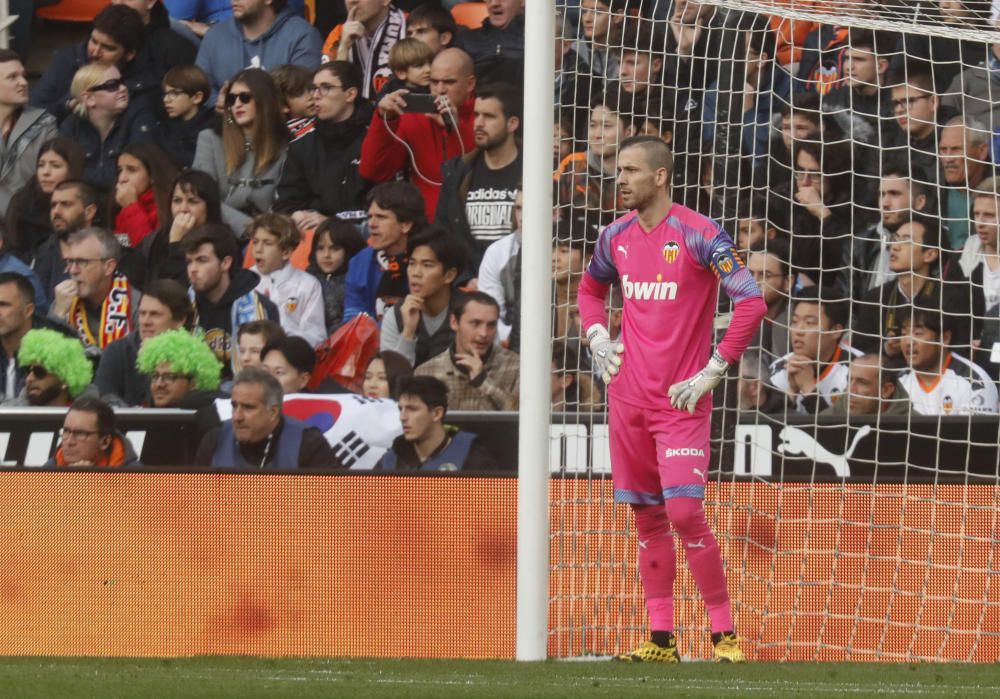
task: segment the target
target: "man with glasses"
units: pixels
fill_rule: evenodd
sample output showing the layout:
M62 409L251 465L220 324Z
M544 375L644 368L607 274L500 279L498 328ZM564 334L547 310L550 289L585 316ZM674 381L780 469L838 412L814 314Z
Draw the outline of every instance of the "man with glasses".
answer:
M941 108L939 97L935 92L932 70L928 65L921 63L909 63L891 74L887 82L892 86L890 90L890 105L895 118L895 124L890 124L885 142L888 151L894 151L910 162L912 168L919 166L925 172L934 174L937 170L937 158L939 125L956 113L952 108Z
M128 440L116 430L114 411L109 406L98 398L80 398L73 402L64 420L61 443L52 459L45 465L49 467L95 467L99 468L122 467L141 467L142 465Z
M357 65L344 61L332 61L322 66L313 77L311 94L317 109L315 127L313 131L290 145L278 187L275 211L289 214L302 231L314 229L328 217L349 212L357 212L357 218L362 217L367 184L358 171L361 149L373 112L371 104L361 96L362 77Z
M121 249L114 235L102 228L88 227L67 237L65 262L70 278L58 284L55 289L55 297L50 316L69 325L91 353L98 354L110 343L127 335L132 330L134 310L137 306L139 294L126 277L118 271Z
M176 328L162 333L144 343L138 354L136 363L139 371L149 377L150 387L147 405L158 408L178 407L192 409L200 408L213 402L218 395L222 365L205 342L182 328Z
M84 348L78 340L49 329L32 329L24 336L17 356L19 364L25 375L25 388L10 405L24 405L37 407L68 406L74 398L79 397L90 384L93 373L93 366L85 354Z

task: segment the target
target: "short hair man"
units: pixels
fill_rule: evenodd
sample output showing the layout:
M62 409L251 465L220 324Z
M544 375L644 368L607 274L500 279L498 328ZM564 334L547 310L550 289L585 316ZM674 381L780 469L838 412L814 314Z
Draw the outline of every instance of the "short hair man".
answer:
M147 284L137 307L137 326L126 336L109 344L103 352L93 381L100 391L102 398L115 405L139 406L147 398L150 388L149 378L137 369L136 362L141 348L148 341L169 330L189 327L191 322L191 305L185 286L173 279L158 279Z
M904 313L900 325L901 347L902 355L909 369L900 376L899 382L909 394L914 412L925 415L964 415L982 413L996 413L998 409L998 394L996 385L982 368L952 350L952 316L942 311L942 299L939 295L917 300L908 313Z
M268 372L259 368L248 368L239 372L234 379L231 398L232 418L207 433L200 443L195 461L197 465L218 468L259 469L269 468L278 469L342 469L342 465L319 429L296 419L282 415L283 390L280 383Z
M405 356L414 367L449 349L454 339L454 332L449 323L449 312L453 295L452 288L465 263L461 248L455 245L446 231L437 225L425 229L407 241L407 276L409 292L402 302L393 306L392 311L384 316L380 336L380 351L393 350Z
M640 542L639 565L650 621L650 639L617 657L626 661L679 661L672 611L677 559L672 531L678 533L711 623L714 659L742 663L744 656L735 633L721 551L704 514L703 500L709 463L712 393L730 367L742 354L766 311L762 295L734 249L732 238L716 222L674 201L670 189L674 155L658 136L640 136L623 140L617 155L617 183L623 206L630 211L602 231L578 291L580 315L596 370L608 386L611 433L611 464L616 501L630 504ZM620 283L624 298L621 336L612 340L605 303L611 284ZM724 338L714 347L713 323L720 284L733 302L733 314Z
M792 351L771 365L771 384L786 394L792 410L801 414L814 414L842 399L848 387L848 360L859 353L844 342L848 311L846 303L833 298L832 294L820 293L816 287L805 287L794 296L789 334L792 347Z
M165 408L178 407L189 408L200 408L215 400L219 386L222 365L202 339L180 327L163 332L144 343L137 356L136 365L140 372L149 377L150 388L146 403L148 407Z
M0 404L15 400L24 389L26 377L18 361L18 354L24 336L34 328L46 328L55 330L67 336L72 335L68 328L50 321L38 313L33 288L28 278L13 272L0 272L0 373L2 384L0 391Z
M89 63L118 67L129 90L131 103L141 102L150 109L158 106L162 72L158 73L148 50L143 48L144 29L141 15L132 7L113 4L104 8L95 16L88 39L56 52L41 78L32 88L30 103L54 115L61 123L70 113L70 89L73 77L79 68Z
M790 301L794 280L794 275L789 263L789 245L784 239L776 239L752 249L747 258L747 267L753 276L763 296L767 309L764 319L750 344L751 347L759 347L762 355L769 365L787 353L789 349Z
M893 236L899 227L910 219L912 212L927 211L933 207L933 193L928 174L917 168L913 170L909 162L895 157L884 161L878 187L878 197L880 218L853 235L845 247L845 267L849 267L849 288L844 290L854 297L863 295L872 289L881 286L893 276L889 261Z
M108 404L96 398L84 397L76 400L71 404L63 423L62 440L53 457L45 466L52 467L87 467L104 468L127 467L133 468L143 466L129 441L116 429L114 412Z
M205 224L188 231L182 242L190 285L189 296L193 296L195 311L195 324L205 332L205 340L223 364L225 378L240 370L238 352L234 352L234 339L240 326L253 320L279 320L279 311L270 300L255 291L260 278L256 274L240 267L234 267L234 260L239 259L239 250L236 241L228 227L220 224Z
M473 269L477 271L486 247L510 232L515 200L522 174L522 157L516 137L521 125L522 111L521 89L506 83L483 86L476 95L474 110L474 135L476 148L467 154L448 161L442 166L443 183L435 220L450 229L469 249Z
M486 0L488 15L480 27L469 30L463 30L460 35L461 46L470 54L474 62L477 79L483 83L505 80L517 85L522 85L524 72L524 43L525 39L524 16L525 0Z
M845 133L851 134L855 141L871 145L879 143L880 118L885 114L885 98L882 94L889 70L890 58L899 36L889 33L863 28L852 28L849 35L849 42L844 50L843 65L845 83L831 91L826 97L824 107L833 113L833 117Z
M29 96L27 79L24 66L19 55L8 49L0 49L0 129L4 135L0 140L0 162L4 163L0 176L0 216L5 216L12 195L31 180L34 175L40 148L43 143L56 135L57 130L56 119L42 109L28 106Z
M474 143L474 91L476 79L471 58L462 49L450 48L438 54L433 61L431 71L431 92L434 96L437 112L433 114L405 113L408 90L397 90L386 95L380 101L362 145L359 172L364 178L373 182L387 182L395 179L398 172L408 167L411 181L424 196L427 219L434 217L441 188L441 167L447 161L462 154Z
M938 156L944 181L940 187L941 213L947 222L949 248L961 249L971 235L969 215L971 200L969 190L985 178L990 173L990 148L991 136L990 129L976 117L958 115L948 120L941 131L938 147Z
M363 312L375 318L382 317L385 306L392 305L406 296L405 258L408 236L417 232L425 226L424 201L419 189L407 182L388 182L375 186L368 196L368 219L369 237L368 246L351 258L345 278L344 323Z
M351 61L365 72L361 94L365 99L372 99L393 76L389 64L389 52L396 42L406 37L407 29L406 14L389 0L347 0L347 21L333 28L323 44L324 60Z
M448 406L448 390L444 383L431 376L413 376L400 379L398 402L403 434L396 438L377 466L376 470L417 470L428 471L497 470L496 461L474 433L466 432L444 424Z
M939 116L946 117L954 113L948 108L939 115L940 99L936 92L930 67L923 63L914 62L891 74L888 81L890 85L890 101L895 117L895 124L891 125L886 140L886 147L901 157L910 159L911 167L918 166L927 173L936 172L938 146Z
M882 285L867 292L855 309L852 342L854 346L865 351L874 352L881 346L888 357L898 356L899 325L903 314L911 303L918 298L943 294L946 301L948 313L954 316L952 345L968 348L970 339L969 319L982 317L985 312L985 301L982 294L976 293L955 265L947 278L942 273L943 262L942 247L943 231L939 218L914 212L906 223L900 226L893 235L889 263L894 276Z
M842 399L822 411L821 414L835 416L865 416L895 415L904 416L910 414L910 402L907 392L898 382L898 372L885 366L885 362L879 354L864 354L852 358L849 365L848 392L846 399Z
M517 409L519 397L519 359L517 355L495 344L500 307L491 296L478 291L459 295L454 299L449 322L456 336L453 346L417 367L415 374L433 376L443 381L448 389L451 408L459 410L497 411Z
M80 342L57 331L48 329L32 329L23 337L18 354L18 363L26 371L25 387L18 399L10 404L37 406L68 406L74 398L79 396L91 381L93 368Z
M248 67L268 69L287 64L296 64L312 70L320 65L322 39L317 30L286 6L286 0L240 0L233 3L233 16L218 22L204 35L195 62L210 78L214 92L219 92L225 82L241 70Z
M458 32L457 26L453 15L435 2L430 2L416 6L407 17L407 37L417 39L428 45L436 55L446 48L450 47Z
M767 414L782 413L785 405L785 397L769 383L770 373L768 367L772 363L756 352L749 350L740 359L737 390L738 406L740 411L755 411Z
M56 186L51 196L50 205L50 221L53 233L41 243L33 253L33 267L49 300L54 298L56 285L70 278L64 261L68 250L68 237L74 232L93 226L100 206L100 195L93 186L83 181L67 180Z
M125 276L118 271L121 249L114 235L102 228L90 227L74 233L67 238L66 268L71 278L56 285L55 297L50 314L53 318L65 322L76 331L80 339L89 350L98 354L110 343L127 335L133 328L133 315L140 295Z

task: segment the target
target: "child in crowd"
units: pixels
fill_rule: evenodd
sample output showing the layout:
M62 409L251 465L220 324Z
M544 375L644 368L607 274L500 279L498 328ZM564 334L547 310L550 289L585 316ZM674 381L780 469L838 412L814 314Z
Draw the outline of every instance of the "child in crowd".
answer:
M321 283L327 331L332 332L342 323L345 290L344 281L350 259L367 245L364 238L353 225L336 217L329 217L317 228L313 238L308 271Z
M256 217L248 228L255 264L250 270L261 276L256 292L269 298L279 309L281 325L288 335L302 336L314 348L328 337L324 315L323 294L319 281L311 275L290 265L291 255L301 240L301 235L291 218L281 214L266 213Z
M413 93L429 94L431 64L434 58L434 52L428 45L421 41L413 38L399 40L390 50L389 59L389 66L395 76L382 89L376 98L376 104L383 96L400 89L407 89Z
M172 68L165 74L162 82L164 110L168 118L163 122L162 127L164 136L163 145L177 167L182 169L190 167L193 161L199 132L204 129L212 127L216 120L214 109L205 103L212 90L209 79L202 69L195 65L184 65Z
M290 143L296 141L314 130L315 118L317 109L312 94L313 72L299 65L289 64L279 66L270 71L272 77L281 95L282 101L282 110L285 115L290 136Z
M161 222L170 219L172 187L178 173L173 163L162 149L152 144L135 144L124 147L117 160L117 181L110 205L110 214L108 218L114 222L114 231L122 246L128 248L135 248L148 236L159 228Z
M256 320L242 324L239 328L237 334L240 368L262 367L262 359L261 352L266 345L286 337L285 332L279 324L269 320Z
M774 224L768 221L767 214L768 203L767 198L764 194L757 192L750 197L739 202L737 224L737 249L744 254L752 250L761 250L766 248L767 241L772 240L777 236L777 230Z

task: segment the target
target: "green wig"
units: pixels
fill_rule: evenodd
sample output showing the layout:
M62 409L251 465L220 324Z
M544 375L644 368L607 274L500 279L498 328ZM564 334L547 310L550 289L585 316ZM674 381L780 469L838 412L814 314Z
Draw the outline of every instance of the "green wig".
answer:
M23 336L18 354L18 362L21 367L36 365L44 367L47 371L61 379L66 385L72 398L77 397L93 379L93 365L86 355L83 345L79 340L50 329L32 329Z
M203 390L215 390L219 387L222 365L208 345L201 339L182 329L172 329L145 341L139 352L136 365L142 374L152 374L160 364L167 363L173 372L192 376L192 388Z

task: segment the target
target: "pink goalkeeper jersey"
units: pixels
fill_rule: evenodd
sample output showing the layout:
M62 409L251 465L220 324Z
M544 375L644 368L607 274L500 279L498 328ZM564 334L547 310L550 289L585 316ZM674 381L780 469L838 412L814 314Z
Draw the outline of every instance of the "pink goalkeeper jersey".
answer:
M626 346L621 372L609 385L609 395L634 405L661 408L669 406L667 391L671 385L694 375L704 367L711 354L719 280L736 305L732 324L718 350L730 364L739 358L756 329L766 309L759 288L737 254L730 236L711 220L690 209L674 203L666 217L651 232L644 231L634 211L613 222L601 234L580 288L579 301L585 328L608 322L603 302L609 285L620 281L624 300L621 341ZM700 410L711 409L710 394L699 405Z

